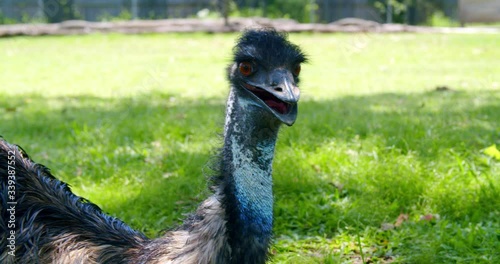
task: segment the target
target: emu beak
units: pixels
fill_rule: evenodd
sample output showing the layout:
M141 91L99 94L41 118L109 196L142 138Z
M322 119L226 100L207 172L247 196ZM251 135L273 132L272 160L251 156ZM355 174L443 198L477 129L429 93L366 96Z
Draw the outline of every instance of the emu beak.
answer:
M249 82L243 84L244 88L258 98L266 109L267 108L272 114L282 122L289 126L293 125L297 117L298 108L297 103L300 97L300 89L296 86L294 78L291 72L282 68L274 69L266 79L259 83Z

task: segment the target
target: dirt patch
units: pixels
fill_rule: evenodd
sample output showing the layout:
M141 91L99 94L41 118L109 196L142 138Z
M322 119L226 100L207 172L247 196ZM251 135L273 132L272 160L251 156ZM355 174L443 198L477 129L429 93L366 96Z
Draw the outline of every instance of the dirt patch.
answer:
M288 19L245 18L231 18L228 26L225 26L222 19L177 19L155 20L142 20L111 22L92 22L77 20L72 20L54 24L28 24L0 25L0 37L24 35L34 36L43 35L59 35L99 33L115 32L129 34L152 33L183 32L205 32L212 33L237 32L250 27L273 27L280 31L293 32L313 32L332 33L336 32L353 33L363 32L386 33L408 32L423 33L487 33L496 34L500 33L500 28L437 28L405 25L399 24L381 24L371 21L353 18L344 19L330 24L304 24Z

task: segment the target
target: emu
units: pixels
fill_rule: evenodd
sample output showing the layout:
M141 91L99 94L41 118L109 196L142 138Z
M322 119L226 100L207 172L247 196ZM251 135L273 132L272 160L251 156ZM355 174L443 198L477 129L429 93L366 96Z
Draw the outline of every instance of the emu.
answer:
M56 179L47 168L32 161L23 149L0 138L1 214L0 226L1 236L0 263L227 263L264 263L267 259L272 236L273 216L272 163L280 124L292 125L296 121L300 91L298 86L301 64L308 59L298 46L289 42L286 35L273 29L251 29L243 32L233 50L233 59L227 71L230 88L227 104L222 146L215 167L216 172L211 181L211 194L180 226L169 231L161 237L152 239L126 225L118 219L107 215L96 205L72 193L67 184ZM15 214L15 221L11 221L13 210ZM12 233L16 239L12 243Z

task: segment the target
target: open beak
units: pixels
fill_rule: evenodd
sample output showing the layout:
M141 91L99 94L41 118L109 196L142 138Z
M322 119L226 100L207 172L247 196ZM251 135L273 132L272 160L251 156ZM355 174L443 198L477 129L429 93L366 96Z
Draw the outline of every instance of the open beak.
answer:
M244 88L260 100L264 107L268 108L280 121L290 126L295 122L298 110L297 103L300 96L300 91L296 85L292 74L288 70L282 69L276 69L270 75L269 82L255 83L249 83L247 82L243 84Z

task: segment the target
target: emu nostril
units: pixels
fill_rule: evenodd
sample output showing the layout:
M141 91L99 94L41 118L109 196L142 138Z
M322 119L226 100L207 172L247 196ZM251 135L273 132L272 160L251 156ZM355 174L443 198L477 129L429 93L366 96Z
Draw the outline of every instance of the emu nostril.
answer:
M273 89L278 92L283 92L283 89L281 87L277 87Z

